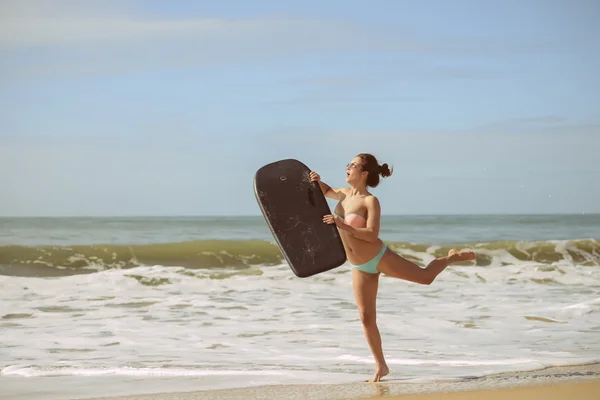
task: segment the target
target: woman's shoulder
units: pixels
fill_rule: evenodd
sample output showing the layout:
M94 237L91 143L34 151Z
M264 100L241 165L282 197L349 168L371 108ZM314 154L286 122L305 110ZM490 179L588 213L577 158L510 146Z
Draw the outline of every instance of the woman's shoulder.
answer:
M375 204L375 205L379 204L379 201L378 197L370 193L368 193L364 198L365 205L366 204Z

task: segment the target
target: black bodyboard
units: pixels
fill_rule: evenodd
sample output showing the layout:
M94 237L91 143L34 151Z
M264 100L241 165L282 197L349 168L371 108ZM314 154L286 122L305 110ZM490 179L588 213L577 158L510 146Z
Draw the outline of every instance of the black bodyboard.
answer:
M297 277L307 277L339 267L346 261L346 254L339 233L334 223L330 225L323 222L323 216L331 213L328 203L317 182L311 182L309 168L298 160L292 159L285 159L265 165L256 172L254 179L254 192L263 215L285 259Z

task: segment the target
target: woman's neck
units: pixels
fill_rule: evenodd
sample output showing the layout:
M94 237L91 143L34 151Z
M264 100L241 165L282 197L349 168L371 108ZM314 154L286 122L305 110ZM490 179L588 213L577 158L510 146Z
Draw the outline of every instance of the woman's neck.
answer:
M359 185L351 185L350 195L352 196L357 195L364 195L368 194L368 193L366 185L362 184L357 184Z

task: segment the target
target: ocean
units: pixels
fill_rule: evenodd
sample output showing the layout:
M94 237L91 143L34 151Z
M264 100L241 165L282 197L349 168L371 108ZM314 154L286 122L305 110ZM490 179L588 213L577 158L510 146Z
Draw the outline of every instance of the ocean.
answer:
M355 307L349 265L308 278L297 278L285 263L262 216L233 217L0 218L0 389L0 398L56 399L106 395L245 387L265 384L358 382L371 376L374 365ZM533 370L551 366L586 364L600 360L600 215L382 216L381 237L396 251L423 266L452 247L476 251L478 261L448 267L430 287L382 276L378 299L378 320L391 380L408 382L475 377L501 372Z

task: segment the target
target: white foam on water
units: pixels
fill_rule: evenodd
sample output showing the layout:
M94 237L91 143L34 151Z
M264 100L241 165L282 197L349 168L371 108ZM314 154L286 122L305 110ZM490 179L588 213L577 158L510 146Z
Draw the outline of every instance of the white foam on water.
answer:
M37 377L58 376L106 376L110 375L119 376L152 377L173 377L208 376L280 376L291 375L291 373L278 370L263 370L259 371L239 370L212 370L153 368L101 368L103 369L57 367L55 366L42 368L36 367L8 366L0 371L0 375L9 376Z
M345 266L310 278L298 279L286 265L258 268L263 274L235 274L234 270L198 270L153 266L55 278L29 278L0 276L0 332L3 344L0 354L3 366L0 377L105 376L235 376L239 385L252 384L261 376L275 376L278 383L305 382L329 383L343 379L357 382L373 372L374 365L355 306L349 267ZM450 267L429 287L386 277L381 278L377 317L386 356L394 377L418 380L430 377L449 379L462 376L541 368L546 366L584 363L600 359L600 269L574 265L564 262L542 265L531 262L515 262L509 254L495 257L513 264L481 267Z
M540 364L536 361L531 359L512 359L490 360L432 360L410 359L399 359L391 358L386 360L388 365L432 365L441 366L445 365L450 366L489 366L493 365L506 366L513 366L527 364L536 364L539 368ZM351 361L369 364L373 364L374 362L372 358L359 357L350 355L344 355L337 358L340 360Z

